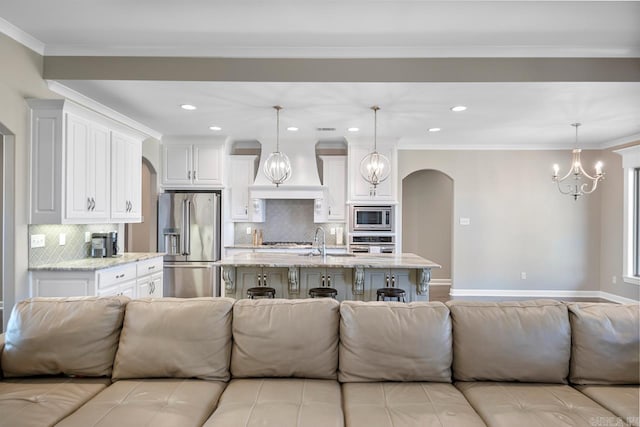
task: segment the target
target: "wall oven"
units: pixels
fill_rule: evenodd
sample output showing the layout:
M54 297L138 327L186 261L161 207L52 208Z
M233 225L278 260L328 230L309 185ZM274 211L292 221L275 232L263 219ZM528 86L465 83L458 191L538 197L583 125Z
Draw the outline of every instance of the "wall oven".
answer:
M351 235L349 242L350 243L349 248L350 252L355 253L395 253L395 236L391 235Z
M351 232L368 231L389 232L393 232L393 215L393 206L371 206L353 205L351 213Z

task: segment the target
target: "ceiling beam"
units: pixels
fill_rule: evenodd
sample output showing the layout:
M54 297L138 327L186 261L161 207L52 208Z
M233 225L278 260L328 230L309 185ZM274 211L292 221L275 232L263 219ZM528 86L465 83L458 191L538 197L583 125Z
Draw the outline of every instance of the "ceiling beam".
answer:
M242 58L114 57L69 56L44 56L44 78L56 80L145 80L168 81L240 81L263 82L601 82L640 82L640 58L450 58L310 59Z

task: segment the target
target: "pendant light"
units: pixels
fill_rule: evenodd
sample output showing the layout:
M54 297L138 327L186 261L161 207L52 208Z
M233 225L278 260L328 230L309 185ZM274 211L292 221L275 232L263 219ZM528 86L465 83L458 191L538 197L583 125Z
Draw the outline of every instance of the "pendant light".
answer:
M561 194L572 195L576 201L582 195L593 193L596 190L598 182L603 179L605 174L602 170L602 164L599 160L595 165L595 176L589 175L582 166L580 156L582 151L578 148L578 129L582 123L574 123L570 125L575 127L575 147L572 152L572 159L571 166L566 175L561 178L557 177L560 170L558 164L553 164L554 174L551 180L556 183ZM561 184L572 176L574 181L563 185ZM580 183L583 179L588 182ZM588 188L589 184L592 187Z
M360 164L360 173L365 180L373 186L369 194L375 197L377 186L388 178L390 174L390 163L388 158L377 151L377 113L380 107L375 105L370 108L374 111L374 147L373 151L363 158Z
M263 171L267 178L278 187L281 184L288 180L291 176L291 165L288 156L279 150L279 114L282 107L278 105L273 107L276 111L276 116L277 120L276 127L276 151L271 153L264 163Z

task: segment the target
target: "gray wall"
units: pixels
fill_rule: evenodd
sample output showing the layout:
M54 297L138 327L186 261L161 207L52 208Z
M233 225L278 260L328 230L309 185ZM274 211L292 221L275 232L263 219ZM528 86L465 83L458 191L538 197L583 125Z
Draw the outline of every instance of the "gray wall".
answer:
M425 169L440 170L454 180L454 208L452 276L453 288L481 290L567 290L600 291L600 258L601 198L604 191L600 191L576 201L559 193L551 181L552 164L557 163L566 171L570 158L570 151L400 151L398 164L400 181L413 172ZM584 165L593 165L601 152L584 152ZM470 225L462 227L459 223L459 217L470 218ZM527 280L521 280L521 272L527 272Z
M452 179L439 171L431 170L421 170L411 174L402 181L402 252L414 253L429 259L441 265L442 268L433 270L432 275L433 279L451 279L451 251L454 185Z

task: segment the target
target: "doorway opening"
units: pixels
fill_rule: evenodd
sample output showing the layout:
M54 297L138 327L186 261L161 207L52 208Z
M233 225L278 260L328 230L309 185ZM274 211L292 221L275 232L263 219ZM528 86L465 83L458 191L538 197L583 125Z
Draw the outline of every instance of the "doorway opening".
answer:
M442 268L432 270L431 291L431 300L438 300L445 301L449 299L449 292L452 281L453 218L454 188L454 182L452 178L441 171L428 169L414 172L403 179L402 184L402 252L414 253L440 264Z
M16 294L14 257L15 247L15 195L14 161L15 155L15 136L0 122L0 203L2 207L2 215L0 219L0 308L1 316L0 331L4 332L11 311L15 302Z
M157 172L151 163L144 156L142 159L142 179L141 202L142 222L125 224L124 252L157 252L157 203L158 199L157 188Z

